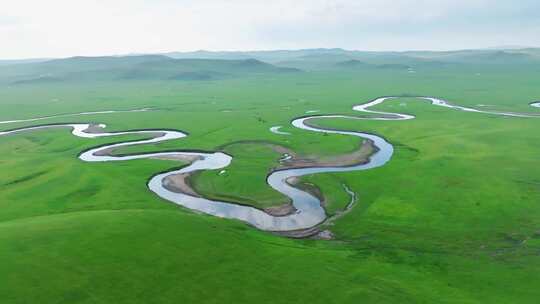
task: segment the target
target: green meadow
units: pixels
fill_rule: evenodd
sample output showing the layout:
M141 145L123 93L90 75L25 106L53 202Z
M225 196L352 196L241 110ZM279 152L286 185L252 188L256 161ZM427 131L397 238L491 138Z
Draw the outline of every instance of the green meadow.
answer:
M103 163L85 163L76 158L81 151L98 145L140 138L131 135L88 140L72 136L67 128L41 130L0 137L0 303L538 303L540 288L540 118L513 118L445 109L411 97L404 97L381 104L374 109L415 115L417 119L406 121L380 121L337 119L320 119L313 122L320 126L374 133L387 139L396 148L391 162L380 168L364 171L310 175L303 179L318 186L324 194L329 215L345 208L350 198L341 186L345 184L359 196L352 211L325 228L334 232L334 240L290 239L252 228L241 222L199 214L160 199L147 189L146 183L153 174L186 165L175 161L149 160ZM0 121L88 111L122 110L151 107L152 111L53 118L43 121L0 125L0 131L45 123L89 122L107 124L107 131L152 128L182 129L190 135L183 139L117 150L116 153L184 150L225 151L235 158L224 174L213 171L200 172L193 181L201 194L263 207L278 205L287 199L266 184L266 177L282 156L268 147L267 143L284 146L303 156L334 156L358 149L359 139L341 135L325 135L293 128L289 121L306 113L362 115L351 110L353 105L386 95L441 97L455 104L485 109L540 113L527 104L540 98L539 65L496 65L468 64L416 67L414 73L402 68L350 68L306 69L306 62L296 71L272 66L242 74L224 76L228 66L203 77L186 69L182 77L119 79L101 79L86 75L73 81L1 82L0 87ZM268 129L279 124L292 135L276 135ZM9 66L5 75L0 72L0 79L8 79L15 68Z

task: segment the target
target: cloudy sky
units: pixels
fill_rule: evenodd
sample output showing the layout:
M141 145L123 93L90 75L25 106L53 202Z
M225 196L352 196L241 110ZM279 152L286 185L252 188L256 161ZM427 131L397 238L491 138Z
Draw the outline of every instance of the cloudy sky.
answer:
M325 0L97 0L2 0L0 8L0 58L61 57L77 55L99 55L199 50L229 50L292 49L323 47L335 47L364 50L395 50L428 49L435 50L477 48L505 45L540 46L540 0Z

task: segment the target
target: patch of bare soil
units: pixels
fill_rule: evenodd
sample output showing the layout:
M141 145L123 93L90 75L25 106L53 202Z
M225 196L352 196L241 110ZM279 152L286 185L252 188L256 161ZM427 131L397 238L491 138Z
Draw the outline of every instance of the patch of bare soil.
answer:
M302 239L307 238L317 240L331 240L335 238L332 232L328 230L321 230L318 226L310 228L299 230L279 232L274 232L275 234L291 238Z
M321 232L319 228L317 227L313 227L311 228L299 230L287 231L274 232L275 234L291 238L299 238L297 239L304 238L308 238L313 237L317 235Z
M96 124L90 124L87 129L83 131L86 133L94 134L101 133L103 132L103 128L100 125Z
M224 149L228 146L239 144L258 144L268 146L274 151L287 157L281 159L279 165L272 170L292 169L296 168L315 167L327 167L350 166L366 163L371 155L377 151L377 149L371 140L362 140L358 149L352 152L335 156L322 157L315 155L300 156L289 148L267 141L242 141L230 143L219 147L219 149Z
M323 194L319 187L311 183L303 182L297 177L291 177L286 180L288 184L294 187L302 190L309 193L317 198L321 203L324 206L325 199Z
M202 157L201 156L191 155L180 155L177 154L173 155L163 155L151 157L153 159L164 160L175 161L179 161L189 163L195 162L194 161L202 159Z
M308 156L306 157L299 157L292 152L288 151L287 154L291 156L290 159L282 160L280 165L275 169L286 169L312 167L328 167L351 166L368 162L370 156L377 151L377 149L371 140L363 140L358 149L350 153L335 156L325 157Z
M94 155L99 156L114 156L113 152L116 150L116 147L112 147L106 149L100 150L94 153ZM165 133L161 132L157 132L155 133L148 133L152 136L148 137L151 139L161 137L165 135Z
M183 193L192 196L196 197L200 197L200 195L194 191L189 179L191 175L188 173L182 173L170 175L164 178L162 183L163 187L170 191L179 193Z
M278 206L274 206L266 208L263 209L263 211L273 216L286 216L292 214L296 212L296 208L290 202Z

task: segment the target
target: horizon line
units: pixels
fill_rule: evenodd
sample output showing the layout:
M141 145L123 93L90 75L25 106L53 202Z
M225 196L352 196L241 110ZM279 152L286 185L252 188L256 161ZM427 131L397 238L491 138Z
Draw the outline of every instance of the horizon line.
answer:
M323 47L301 48L294 48L288 49L284 48L270 49L248 49L244 50L236 49L206 49L180 50L168 50L152 52L134 52L118 54L75 55L52 57L37 57L15 58L8 59L0 58L0 61L20 61L64 59L78 57L120 57L133 56L156 55L164 55L172 53L182 53L186 54L199 52L218 53L243 53L266 52L293 51L320 50L339 50L349 52L380 53L396 53L419 52L427 52L440 53L449 52L472 51L479 51L510 50L514 51L530 49L540 49L540 46L524 46L504 45L502 46L471 48L442 49L438 50L434 49L419 49L397 50L383 50L351 49L339 47Z

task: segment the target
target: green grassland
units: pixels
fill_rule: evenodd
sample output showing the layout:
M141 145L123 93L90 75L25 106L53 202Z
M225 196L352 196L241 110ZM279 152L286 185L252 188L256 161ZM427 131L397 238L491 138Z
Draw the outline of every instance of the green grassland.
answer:
M88 164L77 159L78 152L94 146L138 137L83 139L72 136L67 129L40 130L0 138L0 297L2 303L451 303L536 303L540 295L540 166L539 119L508 118L444 109L414 98L406 97L379 105L376 109L417 115L417 119L408 121L367 121L339 119L317 120L317 125L374 133L386 137L396 148L392 161L383 167L367 171L311 175L303 179L320 187L327 199L329 215L345 207L349 199L341 184L346 183L360 198L353 210L328 227L337 237L331 241L289 239L257 230L240 222L198 214L159 199L145 187L152 174L185 165L181 162L150 160ZM287 147L302 155L331 156L353 151L359 139L340 135L324 135L292 128L290 120L310 110L359 116L351 106L384 95L430 95L444 98L457 104L488 109L535 112L527 103L540 99L539 70L538 65L469 65L415 68L416 74L401 69L359 68L338 68L321 71L276 71L271 67L211 80L145 79L94 79L16 84L5 82L0 88L0 120L27 118L61 113L151 107L154 111L56 118L38 123L93 122L106 123L109 131L149 128L171 128L189 132L188 138L160 144L126 148L116 153L194 149L213 151L221 149L235 157L225 175L212 170L200 173L194 181L204 194L264 207L282 202L286 199L265 184L266 173L277 165L280 155L263 144L228 144L240 141L269 142ZM268 128L279 125L292 136L272 134ZM2 130L25 126L33 123L1 125Z

